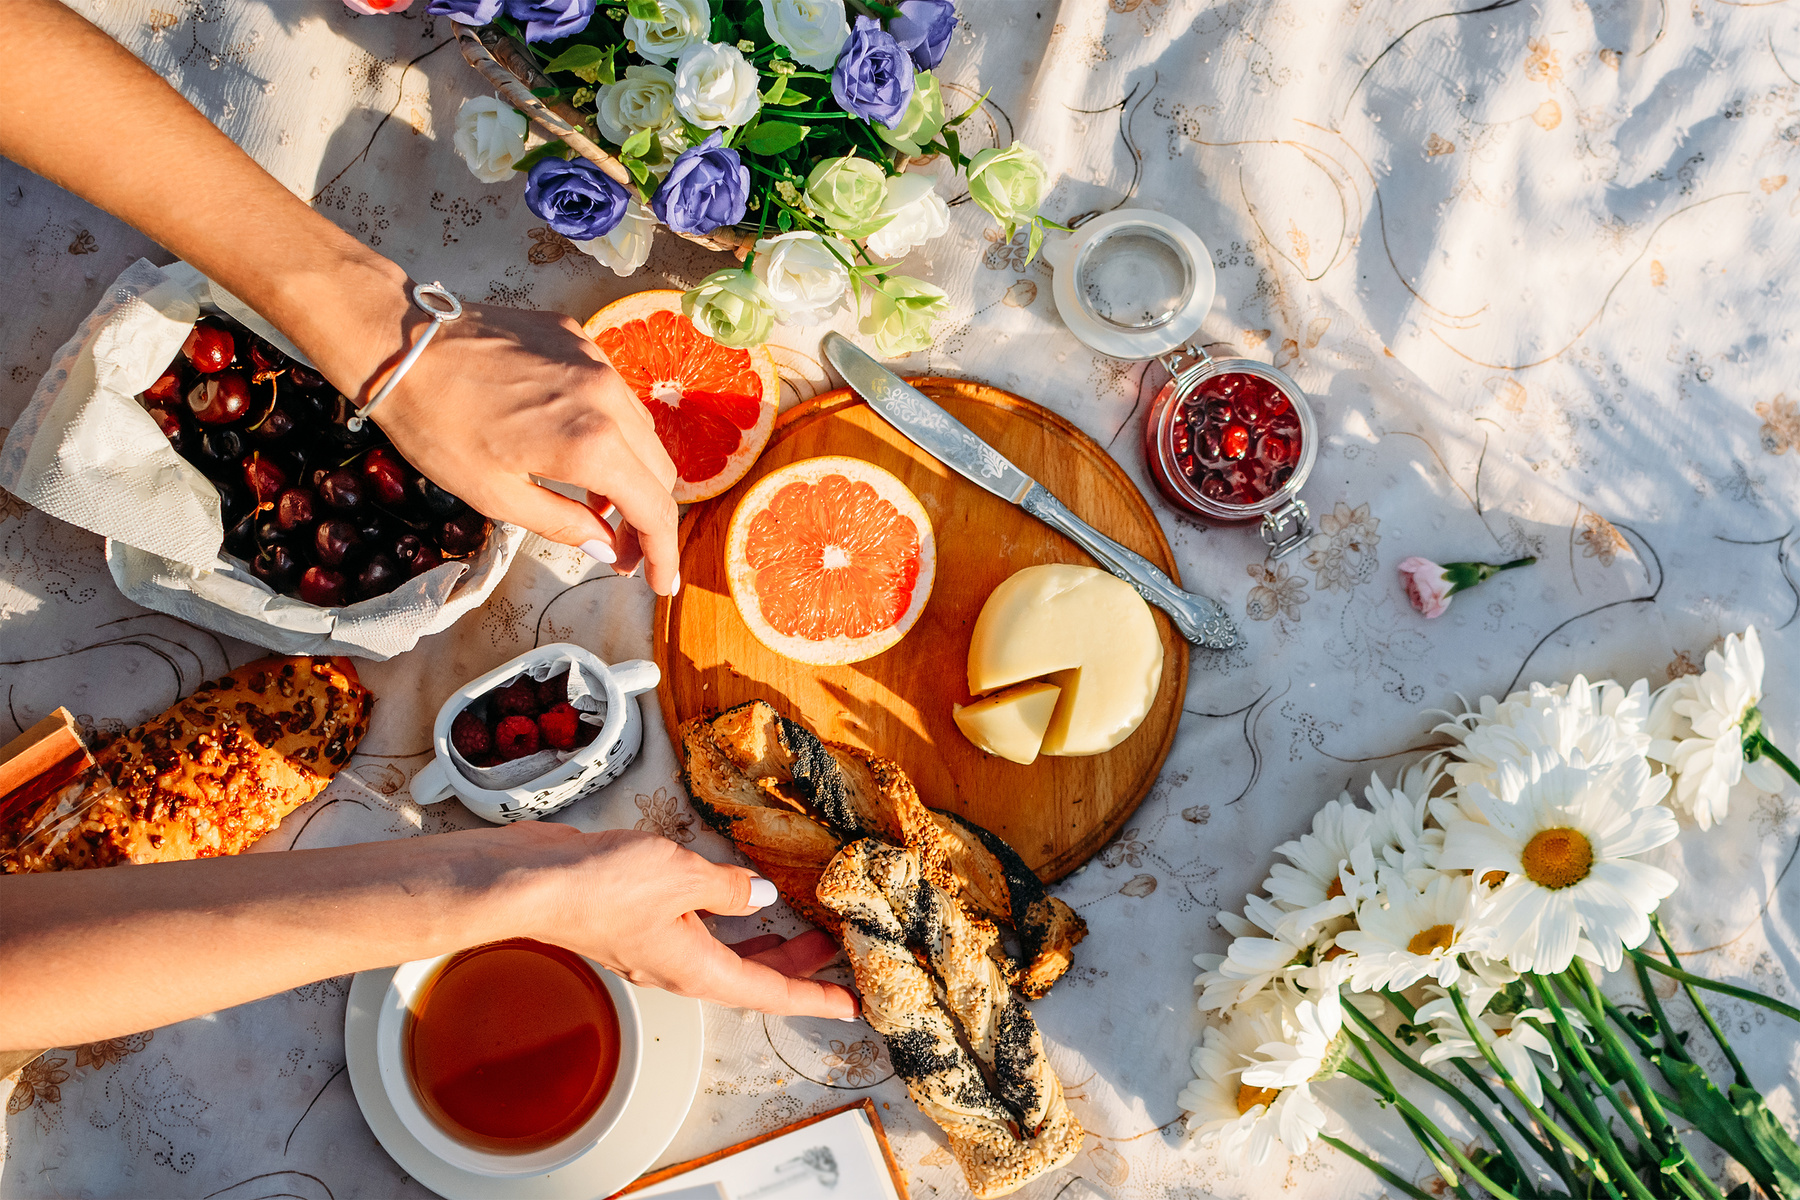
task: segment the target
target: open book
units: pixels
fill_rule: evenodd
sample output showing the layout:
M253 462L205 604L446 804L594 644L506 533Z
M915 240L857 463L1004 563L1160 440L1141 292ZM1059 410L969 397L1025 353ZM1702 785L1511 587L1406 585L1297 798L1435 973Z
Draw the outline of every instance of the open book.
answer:
M710 1155L650 1173L619 1194L647 1200L874 1200L904 1200L908 1193L904 1177L890 1152L872 1100L818 1115Z

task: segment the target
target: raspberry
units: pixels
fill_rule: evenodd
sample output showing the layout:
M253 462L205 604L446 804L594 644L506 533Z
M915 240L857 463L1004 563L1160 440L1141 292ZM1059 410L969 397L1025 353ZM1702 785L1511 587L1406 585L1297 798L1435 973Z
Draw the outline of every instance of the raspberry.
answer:
M555 749L566 751L574 748L581 724L577 711L570 704L562 702L547 710L537 718L538 727L542 734L544 742Z
M566 703L567 697L568 674L566 671L551 678L535 684L539 712L547 712L558 705Z
M495 733L496 750L504 760L512 760L535 754L540 748L540 736L537 724L530 716L512 715L502 718L497 727Z
M494 710L500 717L515 716L534 717L539 710L535 683L528 676L505 687L495 690L492 694Z
M489 754L493 746L492 732L484 721L473 712L465 711L454 717L450 733L450 741L458 753L472 762L478 757Z

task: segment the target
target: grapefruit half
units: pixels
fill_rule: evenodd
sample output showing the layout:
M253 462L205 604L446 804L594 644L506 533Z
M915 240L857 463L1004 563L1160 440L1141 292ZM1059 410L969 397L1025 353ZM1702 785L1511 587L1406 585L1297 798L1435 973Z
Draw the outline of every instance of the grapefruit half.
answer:
M859 662L887 650L907 634L924 609L935 575L935 540L929 517L916 497L893 474L856 458L830 456L801 460L778 469L754 485L733 510L725 545L727 577L733 601L752 633L772 652L818 666Z
M763 347L746 350L725 347L698 331L681 310L682 291L663 288L631 294L607 306L590 318L583 329L650 412L658 437L679 473L672 491L677 503L691 503L723 493L744 476L769 441L779 402L779 379L773 359Z

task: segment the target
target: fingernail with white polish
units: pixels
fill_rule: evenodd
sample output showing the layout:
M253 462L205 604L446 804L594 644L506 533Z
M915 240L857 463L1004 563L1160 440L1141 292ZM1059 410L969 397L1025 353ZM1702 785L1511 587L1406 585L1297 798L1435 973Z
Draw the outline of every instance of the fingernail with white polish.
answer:
M605 564L612 564L616 562L616 553L610 545L599 539L593 539L581 544L579 548L589 556Z
M671 598L678 594L681 586L681 578L678 570L672 580L669 593L668 593Z
M778 897L778 891L776 885L767 878L757 877L752 880L749 895L749 903L752 908L759 909L775 902Z
M847 1023L855 1023L859 1018L851 1017L842 1017L840 1018L836 1018L836 1020Z

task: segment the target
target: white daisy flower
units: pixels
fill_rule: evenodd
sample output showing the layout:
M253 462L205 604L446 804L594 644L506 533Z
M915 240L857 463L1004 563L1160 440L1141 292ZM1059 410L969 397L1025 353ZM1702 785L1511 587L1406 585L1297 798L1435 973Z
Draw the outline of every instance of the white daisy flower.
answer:
M1542 1076L1547 1076L1554 1087L1562 1086L1550 1043L1529 1021L1535 1019L1547 1028L1554 1021L1547 1009L1531 1008L1506 1013L1487 1011L1488 1004L1501 993L1499 989L1476 987L1465 992L1465 1001L1485 1042L1497 1060L1535 1105L1543 1105ZM1470 1037L1448 994L1420 1006L1415 1015L1415 1024L1433 1024L1436 1041L1421 1053L1421 1062L1428 1066L1447 1059L1458 1058L1486 1062L1481 1050ZM1570 1010L1564 1015L1578 1030L1588 1028L1580 1013Z
M1257 1045L1240 1076L1244 1083L1256 1087L1284 1088L1335 1075L1349 1044L1343 1033L1343 1018L1340 995L1334 986L1308 999L1279 988L1281 1037Z
M1534 682L1527 691L1511 693L1503 702L1483 696L1478 708L1434 729L1460 742L1448 771L1458 784L1479 783L1491 788L1500 763L1524 761L1542 746L1552 749L1561 760L1570 761L1578 750L1587 765L1601 766L1642 755L1650 744L1646 728L1650 707L1647 682L1639 680L1628 689L1610 680L1592 684L1579 674L1570 683L1548 687Z
M1197 1145L1216 1147L1228 1172L1235 1175L1245 1167L1263 1164L1278 1144L1291 1153L1304 1153L1326 1124L1327 1114L1312 1094L1308 1082L1285 1087L1257 1086L1241 1080L1245 1063L1260 1044L1282 1038L1278 1005L1271 1000L1239 1008L1227 1022L1206 1028L1190 1059L1196 1077L1179 1093L1178 1103L1186 1115L1186 1128Z
M1233 937L1225 955L1199 954L1192 960L1203 969L1194 984L1204 989L1197 1006L1203 1011L1219 1010L1245 1002L1280 979L1290 977L1310 962L1316 930L1298 931L1283 922L1287 914L1268 898L1248 895L1244 916L1222 911L1218 915L1219 924Z
M1336 944L1350 952L1350 984L1356 992L1387 988L1398 992L1429 976L1445 988L1456 985L1463 973L1458 956L1483 950L1493 939L1494 929L1479 917L1472 876L1437 873L1423 892L1413 890L1399 874L1383 871L1380 890L1357 905L1357 928L1337 935Z
M1579 751L1571 764L1540 754L1524 762L1500 762L1493 792L1478 783L1460 789L1481 820L1449 819L1440 866L1448 870L1470 870L1481 882L1502 871L1506 879L1490 893L1484 918L1496 928L1490 952L1520 971L1561 972L1578 951L1613 970L1622 962L1621 945L1636 946L1649 934L1648 914L1677 887L1673 875L1632 859L1675 838L1679 831L1672 813L1657 802L1668 790L1668 778L1653 774L1641 756L1597 768L1581 764Z
M1262 886L1286 914L1282 919L1288 933L1295 941L1308 941L1308 935L1327 920L1350 914L1364 886L1373 887L1374 852L1370 837L1376 821L1373 814L1357 806L1347 791L1315 812L1310 832L1275 848L1289 863L1275 863Z
M1744 778L1762 791L1779 793L1788 781L1780 767L1766 757L1747 762L1743 747L1745 728L1760 701L1764 660L1757 633L1752 626L1741 636L1727 635L1722 651L1708 651L1703 674L1679 678L1657 693L1648 722L1652 739L1647 756L1668 766L1674 778L1674 800L1704 830L1727 815L1730 789Z
M1431 794L1446 776L1444 756L1434 755L1406 770L1390 790L1376 773L1364 793L1376 820L1371 830L1371 841L1382 866L1402 872L1415 890L1423 890L1433 877L1443 840L1442 828L1427 827Z

